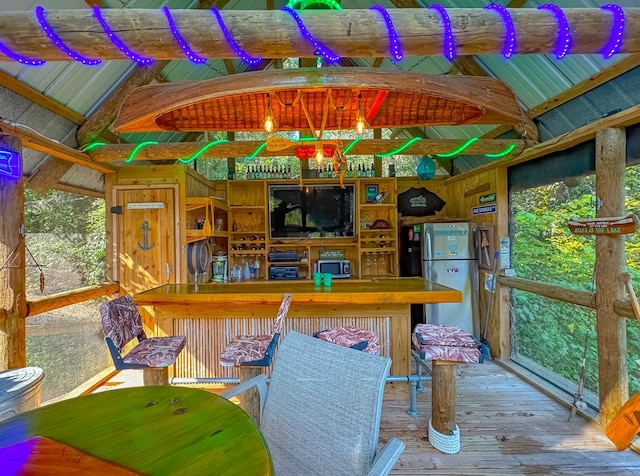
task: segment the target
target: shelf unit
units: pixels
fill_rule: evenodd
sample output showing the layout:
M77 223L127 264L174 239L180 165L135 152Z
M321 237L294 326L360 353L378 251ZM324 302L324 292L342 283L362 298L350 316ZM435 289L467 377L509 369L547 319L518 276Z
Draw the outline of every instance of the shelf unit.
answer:
M360 278L387 276L398 276L398 253L397 190L395 178L366 178L359 180L359 205L358 209L360 229L359 238L359 252ZM386 195L380 203L371 203L366 199L376 195L369 190L373 185L378 193L386 191Z
M188 243L212 237L215 239L225 240L229 238L228 227L228 217L229 207L224 203L218 199L207 197L185 197L186 226L186 241ZM220 248L227 248L227 243L220 241ZM201 226L197 225L201 219Z
M280 238L270 239L268 231L268 208L267 185L274 183L282 183L282 180L271 181L257 180L228 182L229 221L231 229L228 234L230 277L232 267L236 266L242 269L243 281L245 264L259 263L258 279L268 277L270 266L294 266L298 268L299 279L312 279L314 263L319 260L321 250L343 250L344 259L351 261L351 277L354 278L398 275L398 254L396 190L396 178L390 178L366 178L348 180L356 185L356 219L360 226L356 231L356 237L315 238L293 239ZM299 260L281 261L269 261L269 252L274 250L289 251L296 251ZM367 190L374 184L380 192L386 189L387 193L381 203L367 203ZM381 229L373 229L369 227L377 220L385 220L389 226ZM336 183L329 180L313 180L313 183Z

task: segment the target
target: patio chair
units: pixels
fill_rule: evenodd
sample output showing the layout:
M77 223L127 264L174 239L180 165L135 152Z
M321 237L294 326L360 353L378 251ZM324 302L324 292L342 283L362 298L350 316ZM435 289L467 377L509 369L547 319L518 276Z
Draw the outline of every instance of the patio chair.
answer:
M101 305L100 312L104 336L116 370L133 369L143 369L144 385L168 385L168 366L172 365L186 344L186 336L147 337L143 329L141 317L134 301L129 295L123 295ZM138 342L126 355L122 355L125 345L136 338Z
M281 343L268 388L266 375L260 375L221 394L224 398L230 398L256 386L260 390L261 428L271 454L276 474L281 476L318 475L387 475L404 449L404 443L394 437L378 452L379 428L384 387L391 363L390 358L372 355L290 331Z

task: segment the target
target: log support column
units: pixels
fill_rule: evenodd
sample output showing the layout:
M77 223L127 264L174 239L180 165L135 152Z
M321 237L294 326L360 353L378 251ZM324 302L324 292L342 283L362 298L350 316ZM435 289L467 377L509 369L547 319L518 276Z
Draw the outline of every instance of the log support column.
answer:
M618 316L614 310L614 301L624 299L624 289L621 277L625 267L625 244L623 235L596 236L596 326L597 330L600 412L600 421L603 426L607 426L628 398L628 379L626 333L626 318ZM608 128L596 132L596 156L595 161L597 206L596 217L616 217L624 214L624 193L626 141L625 130L621 128Z
M13 368L26 367L26 328L25 324L26 310L25 275L25 250L22 235L24 228L24 198L22 177L18 180L10 179L0 174L0 208L3 217L0 223L0 266L5 266L0 271L0 317L5 316L4 320L0 319L0 371ZM21 144L19 139L0 135L0 145L21 153Z

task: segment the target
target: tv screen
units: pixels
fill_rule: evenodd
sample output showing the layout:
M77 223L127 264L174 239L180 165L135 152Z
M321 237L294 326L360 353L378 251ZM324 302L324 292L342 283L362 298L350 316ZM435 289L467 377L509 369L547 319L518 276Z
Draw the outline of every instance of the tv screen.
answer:
M269 222L270 238L321 238L354 237L355 197L354 184L346 184L344 189L338 185L320 184L305 185L301 188L297 185L282 185L269 185Z

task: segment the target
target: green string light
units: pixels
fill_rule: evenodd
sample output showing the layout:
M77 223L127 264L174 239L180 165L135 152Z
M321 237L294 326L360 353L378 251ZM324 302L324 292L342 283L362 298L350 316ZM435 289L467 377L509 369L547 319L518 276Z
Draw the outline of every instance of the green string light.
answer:
M138 152L143 148L150 145L156 145L159 143L155 141L144 141L136 146L133 150L129 156L129 157L124 161L128 163L132 161L133 161Z
M352 148L360 141L362 140L362 138L358 138L353 141L346 147L343 150L343 154L346 155L347 155Z
M506 148L502 151L494 154L486 154L484 155L488 158L500 158L505 156L512 152L516 147L516 146L515 142Z
M85 152L86 152L90 151L99 147L105 146L108 144L104 142L94 142L89 144L80 151Z
M190 157L186 159L179 158L178 161L186 164L191 162L201 156L205 152L211 148L222 143L229 142L225 139L220 139L211 142L207 144L200 149Z
M434 154L438 157L443 158L450 158L458 155L470 146L470 145L479 140L479 138L475 137L470 139L456 149L448 153L440 154Z
M374 154L377 156L382 158L398 154L416 142L422 140L422 139L418 137L414 137L406 142L401 146L389 152L381 154Z
M253 153L247 157L245 157L245 160L252 160L267 146L266 141L261 144L261 145L257 147Z
M337 1L333 0L291 0L287 3L287 7L293 9L297 8L294 6L298 5L298 10L303 10L311 5L320 4L327 6L333 10L342 10L341 5Z

